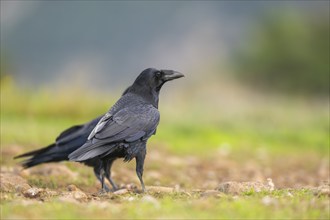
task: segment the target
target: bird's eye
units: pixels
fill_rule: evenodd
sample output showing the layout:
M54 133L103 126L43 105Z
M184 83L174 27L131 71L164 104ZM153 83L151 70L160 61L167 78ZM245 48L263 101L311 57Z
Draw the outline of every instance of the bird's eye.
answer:
M160 78L162 74L161 71L157 71L155 75L156 75L157 78Z

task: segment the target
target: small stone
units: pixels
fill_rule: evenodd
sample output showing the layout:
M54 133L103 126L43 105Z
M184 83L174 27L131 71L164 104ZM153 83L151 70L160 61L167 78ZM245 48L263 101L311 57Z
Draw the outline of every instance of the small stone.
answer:
M275 187L275 186L271 178L267 178L267 183L269 190L270 191L274 191Z
M71 194L73 194L73 198L79 201L86 201L88 198L86 194L84 192L80 191L75 191Z
M314 189L314 195L319 196L326 196L330 197L330 184L326 184L322 185Z
M31 188L23 192L23 195L28 198L35 198L39 196L41 191L43 190L36 188Z
M129 192L128 189L120 189L116 191L112 194L119 195L125 194Z
M67 192L63 192L59 198L62 201L66 201L70 202L72 201L87 202L88 200L88 196L83 192L79 190L77 191Z
M79 190L80 191L75 185L71 184L67 186L67 190L70 191L78 191Z
M125 187L127 190L132 191L136 190L138 187L134 184L127 184Z

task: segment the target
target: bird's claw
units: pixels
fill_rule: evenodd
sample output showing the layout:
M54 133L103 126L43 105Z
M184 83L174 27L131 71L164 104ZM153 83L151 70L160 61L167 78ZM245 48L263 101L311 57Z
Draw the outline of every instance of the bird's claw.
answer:
M134 191L139 194L143 194L147 193L147 190L144 188L140 189L135 189Z
M99 195L101 196L106 194L111 191L109 190L102 189L98 191L98 195Z

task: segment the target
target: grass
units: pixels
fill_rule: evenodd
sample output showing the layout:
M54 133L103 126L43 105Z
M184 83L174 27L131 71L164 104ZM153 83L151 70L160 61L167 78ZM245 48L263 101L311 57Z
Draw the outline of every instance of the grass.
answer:
M155 137L151 138L149 146L165 150L168 154L181 158L190 155L203 161L210 161L207 168L195 168L201 172L212 168L212 160L216 160L219 155L230 153L230 159L243 166L245 161L255 161L262 164L259 157L273 161L265 165L286 167L282 164L273 164L276 158L283 163L288 157L288 163L296 158L300 158L299 163L294 169L314 171L319 165L318 161L325 159L329 163L329 106L322 101L283 98L258 101L251 97L252 102L241 109L230 106L202 100L187 99L183 96L172 100L164 100L160 107L162 118ZM238 196L221 194L217 196L204 197L195 192L181 193L151 194L157 201L145 199L146 195L130 194L108 198L95 198L87 203L63 202L56 196L46 201L25 198L17 193L6 193L1 195L1 219L43 219L85 219L112 218L116 219L145 218L225 219L230 218L267 219L329 219L329 197L315 196L311 190L295 188L296 189L279 189L272 192L260 192L248 191ZM86 94L78 89L62 88L59 93L46 89L38 89L33 92L19 88L9 79L3 79L1 83L1 165L12 166L17 163L11 159L15 154L24 152L12 152L16 145L22 151L32 150L51 143L60 132L74 124L83 123L103 113L113 104L116 97L105 95L101 97L96 94ZM34 187L65 190L67 185L73 182L84 189L95 188L95 179L90 169L70 163L65 163L70 170L79 172L80 179L72 180L64 177L43 176L31 175L27 177L28 183ZM165 171L167 161L149 160L149 169ZM190 171L190 167L182 166L176 168L183 176ZM172 179L162 175L160 183L172 183ZM146 184L156 182L146 175ZM182 185L195 186L193 182ZM263 157L265 151L270 157ZM201 106L200 101L206 105Z
M170 219L226 219L230 218L261 219L327 219L330 215L325 211L329 201L327 197L323 197L316 200L311 191L301 190L297 190L292 192L295 196L293 198L288 196L286 191L277 191L270 193L254 193L254 195L245 195L233 197L225 195L219 198L213 197L205 198L197 195L193 198L176 193L163 196L152 195L158 200L147 200L143 195L132 195L118 196L105 202L99 202L81 203L77 204L73 203L64 203L55 198L51 201L47 202L36 202L26 201L4 202L2 205L2 215L8 218L24 218L33 219L46 217L49 219L71 219L75 218L84 219L104 219L108 218L121 219L132 219L130 218L145 219L163 218Z
M206 145L208 150L217 149L225 143L234 149L248 148L253 149L263 147L273 152L286 153L293 151L315 151L324 154L329 152L329 105L325 104L297 101L293 99L285 99L278 101L268 101L250 104L257 106L251 110L241 109L234 114L229 114L223 110L225 106L217 106L211 102L206 104L202 107L195 102L178 103L183 99L172 101L161 106L162 119L156 135L150 140L159 143L165 143L164 146L178 153L204 154ZM58 94L45 89L40 89L33 92L19 89L8 79L1 81L1 145L14 144L41 146L51 142L62 131L72 125L86 122L102 114L114 103L115 97L105 95L101 97L95 94L86 94L78 89L66 88L61 88ZM214 109L208 113L206 109Z

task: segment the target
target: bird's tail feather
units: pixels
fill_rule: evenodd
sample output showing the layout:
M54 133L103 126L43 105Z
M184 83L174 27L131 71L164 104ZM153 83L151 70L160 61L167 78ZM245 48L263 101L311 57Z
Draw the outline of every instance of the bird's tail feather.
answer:
M21 165L24 167L22 168L27 168L35 166L42 163L53 162L58 161L67 160L67 156L64 155L59 152L57 154L56 149L54 152L54 148L56 148L56 144L52 143L54 144L52 144L48 146L34 151L28 152L24 154L14 157L14 159L27 157L31 157L21 162Z
M28 152L14 157L14 159L22 158L25 157L39 155L48 151L56 145L54 143L50 145L40 149Z

